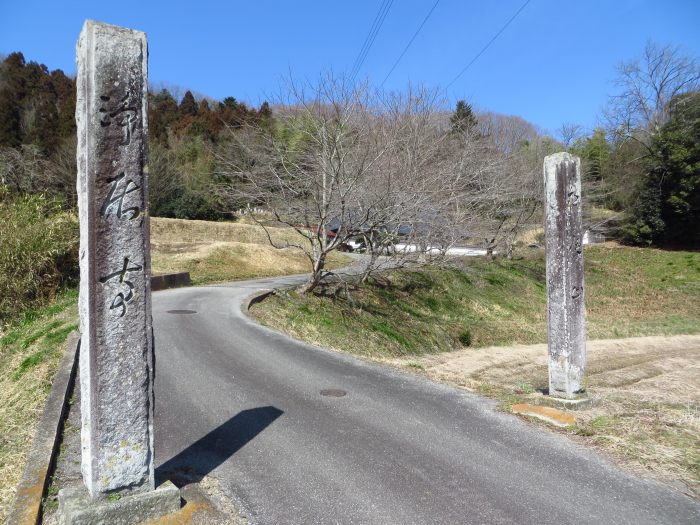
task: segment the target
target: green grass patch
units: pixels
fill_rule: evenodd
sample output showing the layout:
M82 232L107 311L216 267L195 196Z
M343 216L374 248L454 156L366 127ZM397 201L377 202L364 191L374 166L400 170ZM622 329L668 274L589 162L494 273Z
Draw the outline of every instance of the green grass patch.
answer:
M275 296L253 307L253 313L264 323L313 343L370 356L397 356L441 352L463 347L539 343L546 342L546 291L544 255L540 252L510 260L506 259L468 258L448 268L427 268L384 275L380 281L359 285L347 295L326 293L312 296L300 296L293 292ZM600 245L585 247L586 301L589 337L597 338L700 333L700 253Z
M0 391L2 395L0 406L0 520L4 518L3 513L8 508L14 489L24 468L25 458L37 423L42 414L42 410L65 347L65 342L70 332L78 328L77 289L71 289L59 293L52 303L26 311L17 318L0 339Z
M22 340L21 348L25 349L42 337L46 335L52 330L64 323L59 320L57 320L50 323L46 326L34 332Z
M67 338L70 333L74 331L78 330L78 324L70 324L59 329L49 333L45 337L45 343L54 346L62 344Z
M46 348L42 348L29 356L22 361L19 366L12 375L12 380L16 381L25 374L25 372L36 366L44 361L46 357L52 353L50 349Z

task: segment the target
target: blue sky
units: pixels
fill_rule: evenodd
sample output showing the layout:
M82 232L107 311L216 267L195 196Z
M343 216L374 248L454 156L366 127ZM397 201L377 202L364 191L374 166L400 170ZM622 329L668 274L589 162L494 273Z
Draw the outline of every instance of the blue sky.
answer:
M0 0L0 53L22 50L25 57L74 74L75 42L86 17L146 31L150 41L150 82L174 84L217 98L232 96L256 105L276 92L283 76L314 77L322 70L350 71L378 10L382 0L338 1L169 1L65 1ZM700 0L532 0L478 60L445 91L451 103L462 97L481 109L518 115L551 132L563 122L576 122L592 128L612 87L615 64L639 55L648 39L680 46L688 53L700 57ZM384 87L399 90L410 82L445 88L522 5L526 0L441 0ZM380 84L436 0L394 0L359 74Z

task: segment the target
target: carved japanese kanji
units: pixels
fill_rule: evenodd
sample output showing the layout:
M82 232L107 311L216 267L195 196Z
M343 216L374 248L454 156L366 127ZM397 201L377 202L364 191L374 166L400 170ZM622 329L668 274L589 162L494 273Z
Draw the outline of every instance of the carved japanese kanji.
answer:
M115 124L122 129L123 135L121 145L129 145L131 142L131 134L135 129L138 122L138 107L134 99L129 92L115 102L110 96L103 95L99 98L103 103L99 109L101 115L100 122L101 126L106 127Z
M127 310L127 304L134 298L134 283L126 278L129 272L136 272L143 269L143 265L135 264L129 266L130 262L128 257L125 257L122 268L108 275L104 276L99 279L100 283L104 284L115 278L119 277L117 281L120 285L126 286L126 294L122 291L118 292L110 304L110 309L122 308L118 317L123 317Z
M128 214L128 219L136 219L140 214L140 206L136 205L129 207L124 207L124 201L127 195L137 191L141 188L130 178L127 179L125 173L121 173L113 179L107 180L110 184L110 189L106 199L103 202L100 213L103 216L107 215L114 208L119 219Z

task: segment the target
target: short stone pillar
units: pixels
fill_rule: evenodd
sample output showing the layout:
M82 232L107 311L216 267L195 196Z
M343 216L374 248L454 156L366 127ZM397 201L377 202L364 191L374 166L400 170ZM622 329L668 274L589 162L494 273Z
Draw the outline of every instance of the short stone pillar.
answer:
M80 356L82 471L85 484L92 499L116 492L139 492L154 490L154 396L153 392L154 368L150 295L150 269L147 177L144 171L147 158L147 45L145 33L86 20L77 47L78 192L80 225L80 293L79 302L81 339Z
M546 157L544 161L546 274L548 298L547 302L549 369L549 392L551 396L573 399L583 394L583 381L586 364L586 328L585 321L581 201L580 159L568 153L558 153Z

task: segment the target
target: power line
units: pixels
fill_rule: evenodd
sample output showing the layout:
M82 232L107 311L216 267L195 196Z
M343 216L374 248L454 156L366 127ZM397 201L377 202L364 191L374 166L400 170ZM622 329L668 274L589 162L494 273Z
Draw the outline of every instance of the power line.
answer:
M445 89L447 89L457 81L469 68L490 46L501 34L530 2L532 0L526 0L522 6L518 10L505 24L498 32L460 72L446 87Z
M360 70L375 40L392 5L394 0L384 0L377 14L363 45L363 47L357 57L350 76L352 80L356 77Z
M365 38L361 48L353 64L351 71L351 77L354 72L359 62L360 58L363 54L378 21L382 12L384 9L388 0L382 0L379 9L376 14L369 31Z
M390 9L393 4L394 0L384 0L381 4L368 34L366 37L362 47L353 65L350 75L351 80L353 80L359 72L377 36Z
M409 41L398 58L393 65L382 82L381 86L383 86L386 81L394 70L409 48L433 12L441 0L437 0L425 17L418 28Z

